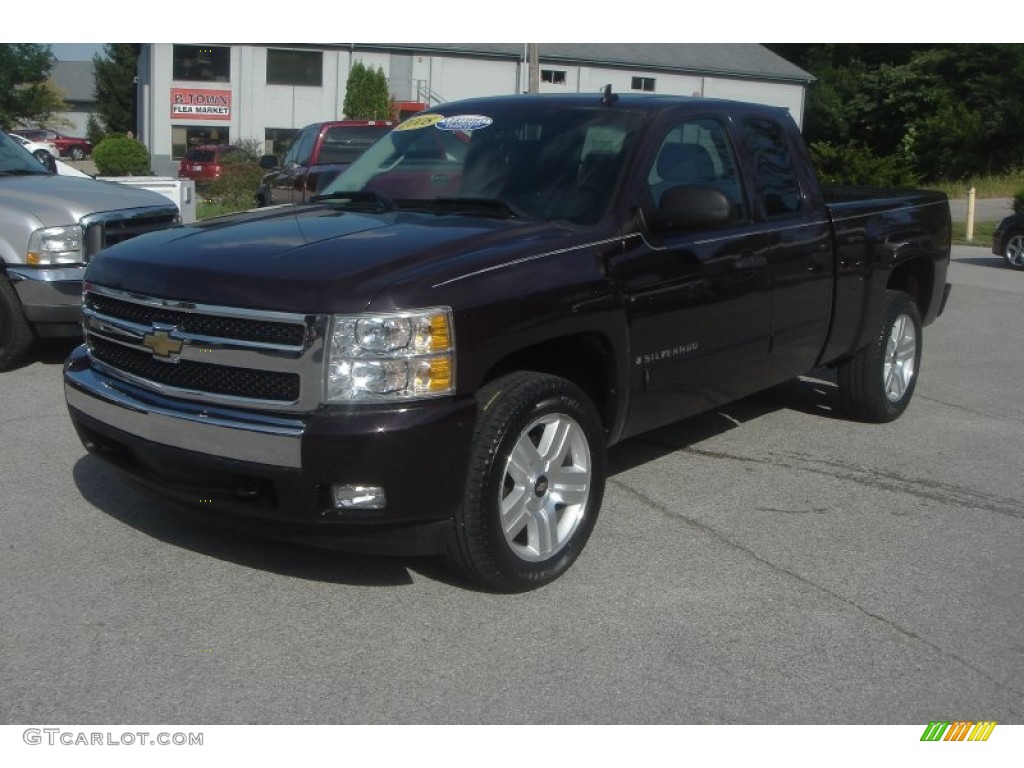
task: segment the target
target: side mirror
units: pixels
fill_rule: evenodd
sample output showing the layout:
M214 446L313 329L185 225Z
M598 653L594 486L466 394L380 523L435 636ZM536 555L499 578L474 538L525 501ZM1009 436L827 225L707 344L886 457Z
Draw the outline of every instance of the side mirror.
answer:
M278 167L278 158L274 155L264 155L260 157L259 164L260 167L265 170L272 170Z
M706 184L693 184L673 187L663 193L658 207L647 216L648 223L653 231L662 233L720 228L729 224L733 216L733 207L726 195L715 186Z
M48 153L42 153L38 158L43 166L45 167L50 174L58 174L58 169L55 158L47 152Z

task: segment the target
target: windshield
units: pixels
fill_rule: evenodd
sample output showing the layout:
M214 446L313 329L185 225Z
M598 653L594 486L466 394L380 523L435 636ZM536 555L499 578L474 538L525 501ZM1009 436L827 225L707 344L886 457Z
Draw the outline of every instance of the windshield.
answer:
M596 223L608 208L628 152L641 124L641 116L601 106L595 97L595 106L567 107L563 104L501 102L482 114L464 114L453 104L411 117L392 130L321 191L320 199L382 200L395 207L447 211L459 210L462 202L467 213L516 215L549 220L564 219L582 224Z
M0 133L0 175L47 175L48 171L26 148L4 133Z

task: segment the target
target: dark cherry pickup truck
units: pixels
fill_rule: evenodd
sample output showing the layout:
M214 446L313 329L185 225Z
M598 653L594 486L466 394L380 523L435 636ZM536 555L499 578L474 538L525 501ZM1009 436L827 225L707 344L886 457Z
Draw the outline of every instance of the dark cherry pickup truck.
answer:
M71 417L86 448L162 494L216 517L272 535L371 553L440 553L474 582L499 592L532 589L555 579L574 563L595 526L604 491L607 447L633 435L702 412L825 365L837 368L837 406L854 419L882 422L898 418L911 400L919 370L923 329L941 314L949 292L950 212L942 193L820 188L797 129L786 113L775 108L692 98L606 93L602 95L521 95L448 103L399 123L309 203L250 212L142 236L103 251L88 267L84 295L85 342L65 364L65 392Z
M383 121L361 121L347 120L322 122L309 125L300 130L293 143L279 162L275 155L265 155L260 160L261 167L266 170L255 196L257 207L305 202L355 160L370 146L394 127L395 123Z

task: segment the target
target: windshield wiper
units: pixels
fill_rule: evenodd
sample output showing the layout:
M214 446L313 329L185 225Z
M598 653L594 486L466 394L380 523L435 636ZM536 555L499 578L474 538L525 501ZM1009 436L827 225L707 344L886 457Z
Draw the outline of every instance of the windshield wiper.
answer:
M434 211L440 213L455 213L471 215L491 216L502 218L530 218L527 213L504 200L492 198L456 197L439 197L427 199L403 199L398 201L398 206L403 209L422 210Z
M310 202L318 202L332 200L340 200L357 205L373 204L374 209L392 211L396 209L396 204L389 198L374 191L356 191L352 192L336 191L310 197Z
M16 169L0 170L0 176L17 176L40 175L51 175L44 169L40 165L41 171L38 172L34 170L22 169Z

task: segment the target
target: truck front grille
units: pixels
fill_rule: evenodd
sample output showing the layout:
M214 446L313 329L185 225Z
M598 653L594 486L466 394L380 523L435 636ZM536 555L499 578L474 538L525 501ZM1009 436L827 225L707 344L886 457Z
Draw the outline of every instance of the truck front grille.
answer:
M195 304L132 294L87 284L83 304L85 337L92 359L111 374L174 397L211 403L235 405L268 410L302 411L314 409L321 401L323 370L323 345L329 317L322 315L304 315Z
M272 372L222 366L185 360L170 364L159 361L152 354L96 338L90 348L93 358L117 369L157 384L187 390L234 397L290 403L299 399L300 379L299 374Z
M87 261L103 249L140 235L168 228L179 222L178 207L171 205L164 207L146 207L93 214L85 217L80 221L84 234L85 257Z
M297 346L302 344L306 329L302 323L289 324L247 318L187 313L177 310L125 301L95 293L88 293L84 304L99 314L146 325L161 323L175 325L181 332L195 335L219 337L235 340Z

